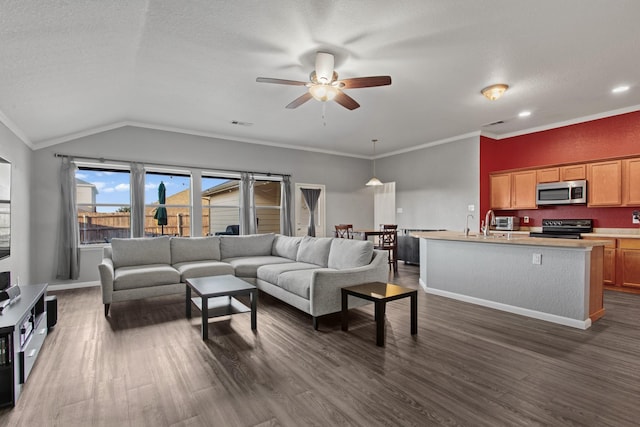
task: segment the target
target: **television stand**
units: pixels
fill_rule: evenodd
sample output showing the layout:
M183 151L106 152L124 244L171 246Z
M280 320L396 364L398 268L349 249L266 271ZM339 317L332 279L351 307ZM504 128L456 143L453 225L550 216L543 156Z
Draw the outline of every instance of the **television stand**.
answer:
M46 296L47 284L20 286L21 295L0 313L0 407L15 405L33 367L47 334L47 316L45 300Z

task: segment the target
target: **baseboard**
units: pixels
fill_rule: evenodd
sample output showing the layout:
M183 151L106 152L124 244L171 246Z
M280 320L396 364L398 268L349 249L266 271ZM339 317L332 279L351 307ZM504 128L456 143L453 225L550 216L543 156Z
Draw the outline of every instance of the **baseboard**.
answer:
M92 281L90 282L78 282L70 283L52 284L48 286L47 291L54 291L74 289L91 287L100 286L100 281Z
M464 295L427 287L421 279L419 284L424 288L427 293L487 307L515 314L559 324L584 330L588 329L592 323L591 319L587 319L583 321L524 308L505 304Z

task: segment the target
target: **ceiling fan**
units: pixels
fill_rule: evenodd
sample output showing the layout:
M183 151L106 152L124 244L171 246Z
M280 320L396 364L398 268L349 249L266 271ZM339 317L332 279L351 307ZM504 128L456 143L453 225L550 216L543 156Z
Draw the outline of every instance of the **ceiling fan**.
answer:
M333 100L347 109L353 110L361 106L351 97L343 92L343 89L351 89L391 85L391 76L378 76L351 78L342 80L338 80L338 75L334 68L334 57L332 54L323 52L316 52L315 70L310 73L310 82L260 77L256 79L257 82L299 86L306 86L308 91L287 105L286 108L291 109L298 107L312 98L324 102Z

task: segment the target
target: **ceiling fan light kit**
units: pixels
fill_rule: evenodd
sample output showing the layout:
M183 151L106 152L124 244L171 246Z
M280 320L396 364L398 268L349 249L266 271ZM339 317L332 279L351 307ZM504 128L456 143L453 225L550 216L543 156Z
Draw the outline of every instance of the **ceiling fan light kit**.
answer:
M484 88L481 91L482 95L484 95L488 100L494 101L500 98L509 87L507 84L495 84Z
M355 100L344 92L343 89L350 89L383 86L391 84L391 76L381 76L363 77L338 80L338 74L334 69L335 60L332 54L324 52L316 52L315 70L310 73L309 82L270 78L258 77L256 82L300 86L306 86L309 90L287 105L286 108L291 109L296 108L303 104L312 98L321 102L325 102L333 100L342 106L350 110L353 110L361 106Z

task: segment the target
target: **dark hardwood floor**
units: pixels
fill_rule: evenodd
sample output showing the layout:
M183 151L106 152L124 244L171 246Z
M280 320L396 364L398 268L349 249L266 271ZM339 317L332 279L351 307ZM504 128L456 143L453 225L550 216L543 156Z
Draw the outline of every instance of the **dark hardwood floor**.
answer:
M366 426L445 425L492 426L543 425L635 426L640 418L640 295L605 292L606 315L586 332L419 292L419 334L410 336L409 298L387 304L386 348L375 346L375 325L371 306L350 311L350 332L341 332L339 314L322 318L319 331L314 331L307 315L267 295L260 294L257 333L251 331L249 313L210 321L209 341L201 341L198 318L185 319L183 295L112 304L110 318L104 318L99 288L58 291L58 323L47 339L16 408L0 410L0 426ZM393 283L418 288L418 267L401 264Z

